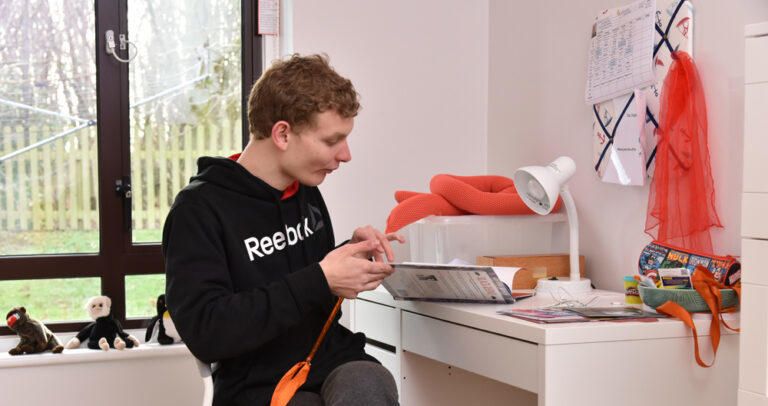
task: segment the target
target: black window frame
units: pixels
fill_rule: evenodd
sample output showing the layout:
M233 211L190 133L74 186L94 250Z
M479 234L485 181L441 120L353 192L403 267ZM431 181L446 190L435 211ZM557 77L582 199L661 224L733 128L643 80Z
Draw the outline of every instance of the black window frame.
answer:
M101 281L101 294L112 298L112 315L126 328L133 329L146 327L148 318L126 318L125 276L130 275L164 274L164 264L159 243L133 244L130 226L131 205L125 203L124 196L116 191L116 180L130 180L128 65L118 62L105 52L104 33L108 29L124 34L127 30L127 0L94 0L96 19L96 39L98 146L100 252L91 254L70 254L15 256L0 256L0 281L12 280L99 277ZM257 30L257 0L241 0L242 116L242 146L248 142L247 102L251 86L262 74L262 37ZM88 321L46 321L46 325L54 332L78 332ZM0 336L16 334L3 324L0 328Z

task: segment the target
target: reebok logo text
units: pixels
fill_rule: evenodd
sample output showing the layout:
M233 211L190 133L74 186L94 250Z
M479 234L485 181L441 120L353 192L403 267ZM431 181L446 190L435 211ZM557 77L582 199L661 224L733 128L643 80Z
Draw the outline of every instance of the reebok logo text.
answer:
M309 219L305 217L303 224L300 221L295 227L285 226L285 232L281 231L276 232L271 236L265 236L260 238L254 237L245 238L244 243L251 262L257 257L261 258L266 255L270 255L276 251L280 251L284 249L288 246L292 246L303 240L314 233L309 226Z

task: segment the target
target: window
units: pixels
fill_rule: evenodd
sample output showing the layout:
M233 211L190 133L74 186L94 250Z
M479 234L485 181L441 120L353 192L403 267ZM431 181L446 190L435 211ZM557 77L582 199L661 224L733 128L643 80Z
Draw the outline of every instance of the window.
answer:
M164 291L163 262L159 245L163 223L174 196L196 171L196 158L202 155L228 155L239 151L247 140L247 121L244 108L250 86L261 73L261 38L255 34L255 3L251 0L165 0L13 0L0 2L0 305L2 313L15 306L25 306L31 316L45 321L53 331L76 330L88 319L83 307L88 297L103 294L113 298L112 313L125 327L140 328L143 317L155 314L154 300ZM107 31L114 33L114 55L108 53ZM10 334L8 327L1 327L0 334Z

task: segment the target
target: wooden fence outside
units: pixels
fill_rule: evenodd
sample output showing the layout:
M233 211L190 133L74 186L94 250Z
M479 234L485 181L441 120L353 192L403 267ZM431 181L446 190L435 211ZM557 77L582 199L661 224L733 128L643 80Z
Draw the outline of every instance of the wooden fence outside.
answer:
M33 231L98 230L98 194L97 131L95 125L0 162L0 231ZM214 123L191 125L146 125L134 127L130 143L134 230L160 230L176 193L188 183L190 177L196 173L196 159L202 155L227 156L241 150L241 121L224 119ZM48 127L27 128L27 140L17 134L25 134L24 129L0 126L0 157L66 130L62 128Z

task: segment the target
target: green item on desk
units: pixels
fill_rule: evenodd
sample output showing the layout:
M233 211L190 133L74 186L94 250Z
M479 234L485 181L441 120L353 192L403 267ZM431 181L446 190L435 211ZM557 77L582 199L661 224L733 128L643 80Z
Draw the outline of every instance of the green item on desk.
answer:
M650 307L655 308L668 301L672 301L678 304L689 312L708 312L710 311L705 301L697 291L692 289L675 289L653 288L641 285L638 288L643 303ZM722 308L726 308L739 306L739 300L736 292L732 289L720 289L722 298Z

